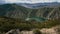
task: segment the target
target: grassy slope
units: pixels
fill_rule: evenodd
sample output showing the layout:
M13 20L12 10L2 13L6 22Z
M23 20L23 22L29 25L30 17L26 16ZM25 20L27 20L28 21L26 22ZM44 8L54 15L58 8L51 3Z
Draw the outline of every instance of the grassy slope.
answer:
M60 19L52 20L47 21L42 23L34 22L35 21L29 22L18 19L14 19L5 17L0 17L0 30L1 32L5 31L5 32L10 30L11 29L16 29L17 28L21 30L29 30L35 28L40 28L38 29L45 28L49 28L53 26L60 25Z

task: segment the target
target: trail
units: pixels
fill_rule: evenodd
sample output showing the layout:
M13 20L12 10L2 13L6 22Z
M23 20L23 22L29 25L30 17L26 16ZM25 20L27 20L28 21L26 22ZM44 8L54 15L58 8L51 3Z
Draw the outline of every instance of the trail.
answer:
M49 19L49 17L58 9L56 8L55 8L48 14L47 18Z

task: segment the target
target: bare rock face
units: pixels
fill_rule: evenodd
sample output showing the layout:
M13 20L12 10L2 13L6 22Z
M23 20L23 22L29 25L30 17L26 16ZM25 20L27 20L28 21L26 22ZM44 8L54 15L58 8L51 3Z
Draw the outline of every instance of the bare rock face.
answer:
M14 30L16 29L14 29L9 31L5 34L33 34L33 31L19 31L19 29Z
M60 34L60 26L56 26L51 28L47 29L49 28L44 28L40 30L42 33L43 34Z
M40 30L41 34L60 34L60 25L58 26L57 26L50 28L44 28ZM19 29L13 30L15 29L9 31L5 34L34 34L33 30L31 31L19 31Z
M20 34L20 33L19 29L14 29L9 31L5 34Z
M52 29L47 29L45 28L40 31L44 34L57 34L55 30L51 28Z

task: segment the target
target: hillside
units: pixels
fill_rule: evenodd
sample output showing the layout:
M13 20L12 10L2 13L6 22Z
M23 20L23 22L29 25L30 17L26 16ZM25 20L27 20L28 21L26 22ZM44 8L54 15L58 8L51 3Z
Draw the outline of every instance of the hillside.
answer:
M21 6L14 4L3 4L5 5L0 5L0 16L4 16L8 17L13 18L23 19L24 20L28 18L37 17L36 19L39 20L38 18L42 17L40 18L47 19L58 19L60 16L60 7L44 7L36 9L32 9ZM35 21L35 18L34 19ZM42 19L40 19L40 20L41 20Z
M27 30L29 31L33 29L39 29L48 28L48 29L52 27L60 25L60 6L52 7L40 7L37 9L33 9L24 7L19 5L13 4L2 4L4 5L0 5L0 32L7 32L12 29L19 29L20 31ZM50 31L49 32L50 34ZM45 31L45 33L46 33L46 32ZM48 33L48 32L47 31L47 33Z
M15 19L2 16L0 16L0 32L6 32L12 29L19 29L20 31L24 30L28 30L29 32L29 30L39 28L37 29L48 28L58 25L60 25L60 19L50 20L46 21L41 23L42 22L38 22L32 21L33 22L24 21L19 19Z

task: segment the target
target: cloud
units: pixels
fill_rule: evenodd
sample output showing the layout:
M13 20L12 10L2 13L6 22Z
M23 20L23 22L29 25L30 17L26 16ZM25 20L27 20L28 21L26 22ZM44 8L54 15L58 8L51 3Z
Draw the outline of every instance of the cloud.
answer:
M4 3L5 1L4 0L0 0L0 3Z
M8 3L39 3L50 2L57 2L55 1L60 2L60 0L0 0L0 3L5 3L3 2Z
M6 2L12 2L10 3L19 2L25 3L24 2L30 3L28 2L33 3L44 2L51 2L60 1L58 0L6 0Z
M0 4L5 4L5 0L0 0Z

